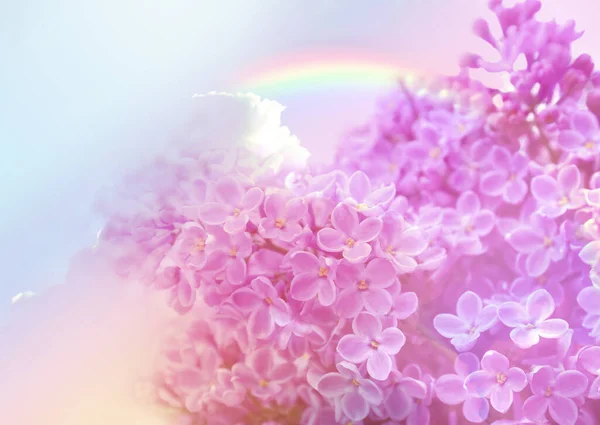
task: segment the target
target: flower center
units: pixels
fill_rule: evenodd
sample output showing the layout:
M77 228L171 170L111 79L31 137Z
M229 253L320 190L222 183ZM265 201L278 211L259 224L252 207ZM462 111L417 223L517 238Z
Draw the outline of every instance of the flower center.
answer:
M434 159L438 158L439 157L441 153L441 149L438 147L434 147L436 148L432 148L429 152L429 156Z
M525 329L530 330L534 329L535 327L536 326L532 324L530 323L526 325L525 328Z
M367 290L369 286L368 283L364 280L362 280L358 282L358 289L362 291Z
M282 218L279 218L275 220L275 227L281 229L285 226L286 220Z
M263 379L259 382L260 387L267 387L269 383L268 382L267 380Z
M235 216L233 217L238 217L240 215L241 211L239 208L235 208L234 211L233 215Z
M374 340L370 342L370 347L374 349L377 349L379 346L381 344Z
M546 283L547 279L547 277L543 275L542 275L538 277L537 276L536 280L540 286Z
M324 267L321 267L319 270L319 277L324 277L328 276L328 269Z
M470 224L465 227L465 233L469 234L470 233L473 231L473 225Z
M385 251L387 253L393 255L395 255L395 251L393 247L392 246L388 246Z
M547 398L548 397L552 395L552 390L550 386L548 386L545 390L544 394Z
M585 143L584 146L586 149L591 150L594 148L595 144L593 141L589 141Z
M355 379L354 379L351 381L354 386L358 387L360 385L358 381Z
M561 206L567 205L569 201L567 197L565 197L567 196L563 197L558 201L558 205Z
M472 335L478 330L476 326L474 326L469 330L469 334Z
M388 170L391 172L393 172L397 170L397 165L394 163L390 163L388 167Z
M501 385L505 384L505 383L507 380L507 376L503 373L498 373L496 377L497 383Z
M204 251L206 246L206 240L201 238L197 240L195 246L194 244L194 249L198 251Z
M273 304L273 302L271 298L269 297L267 297L263 300L265 300L266 304L271 305Z
M516 179L516 175L513 173L509 175L508 180L510 181L514 181Z
M459 123L457 127L457 128L460 133L464 133L464 132L466 129L465 125L461 123Z
M237 254L237 247L232 247L233 248L229 251L229 255L232 257L235 257Z
M367 209L368 208L367 204L363 203L358 203L360 204L357 204L355 208L360 211L361 210Z
M545 236L543 241L543 245L546 247L550 247L554 245L554 241L550 238L546 236Z
M348 238L346 241L346 245L351 248L354 247L355 243L355 240L351 239L353 238Z

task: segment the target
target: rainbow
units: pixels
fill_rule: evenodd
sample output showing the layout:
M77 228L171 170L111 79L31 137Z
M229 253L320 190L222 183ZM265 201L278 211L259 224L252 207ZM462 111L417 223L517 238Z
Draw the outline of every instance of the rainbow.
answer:
M310 91L320 91L338 88L352 88L386 89L396 85L399 77L409 81L415 76L416 72L403 66L396 60L370 53L338 50L334 51L311 51L282 56L261 63L253 68L246 70L236 77L233 85L237 91L250 91L260 95L283 94L295 94Z

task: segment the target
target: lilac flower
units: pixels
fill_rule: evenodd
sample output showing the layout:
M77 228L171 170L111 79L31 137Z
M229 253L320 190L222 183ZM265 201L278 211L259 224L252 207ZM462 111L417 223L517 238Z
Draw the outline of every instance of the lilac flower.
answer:
M590 387L587 397L591 399L600 399L600 347L595 346L585 348L580 354L579 359L581 365L587 372L596 377Z
M540 205L540 213L547 217L554 218L563 215L566 211L580 207L585 202L580 188L581 184L581 178L579 170L576 165L572 164L560 169L556 180L548 175L540 175L533 178L531 184L531 190L533 195Z
M530 226L525 226L519 227L509 233L506 238L509 244L518 252L527 255L526 266L527 273L532 277L537 277L543 274L548 268L551 261L555 262L560 260L565 256L566 247L564 235L558 232L558 228L556 223L552 218L544 217L534 213L530 218Z
M400 217L396 217L392 215L386 215L383 219L383 226L375 245L375 254L379 257L389 259L400 273L409 273L414 271L418 264L414 258L424 252L428 245L428 237L423 231L415 227L409 227L407 223Z
M452 406L464 403L462 409L464 415L467 420L474 423L481 423L487 419L489 412L489 403L485 397L480 397L475 394L470 394L465 387L465 378L480 369L479 359L473 353L461 353L457 357L454 363L454 368L457 374L448 374L440 376L435 383L435 391L438 398L444 403Z
M215 202L208 202L202 205L199 209L199 217L205 223L211 225L224 225L224 230L229 233L236 233L244 230L249 218L250 213L256 209L261 203L264 195L261 189L257 187L252 188L246 191L237 179L228 176L224 176L217 181L214 187Z
M524 413L527 418L533 421L540 420L548 410L551 418L559 425L574 425L577 420L578 414L578 408L572 398L582 395L587 389L588 381L584 374L578 371L573 370L569 370L557 373L549 366L543 366L534 373L531 379L531 388L533 395L526 400L523 406Z
M383 396L379 387L370 380L363 377L355 365L345 362L341 362L337 364L337 372L333 372L323 375L319 380L317 386L318 391L325 397L338 399L342 411L351 421L360 421L367 417L371 407L379 405L383 400Z
M397 328L391 328L382 329L382 323L378 317L366 312L361 312L353 320L352 327L354 334L347 334L340 339L337 349L341 356L347 361L357 364L362 363L366 361L367 370L370 376L375 379L381 381L387 379L392 370L392 357L398 353L406 341L404 334Z
M569 324L565 321L561 319L548 319L554 311L555 307L553 298L545 289L539 289L532 293L527 299L525 307L515 302L507 302L502 304L498 310L498 315L500 319L505 325L514 329L511 331L510 336L514 343L521 348L529 348L539 343L540 337L545 338L558 338L566 332L569 328Z
M232 381L236 384L242 386L254 396L262 400L269 400L280 394L282 390L282 385L295 377L296 369L291 363L284 363L276 364L275 351L269 346L259 348L251 354L247 364L239 363L235 364L232 369L233 376Z
M359 221L358 214L355 210L344 204L339 204L333 211L331 217L333 228L325 228L320 230L317 234L317 242L320 248L329 252L342 252L344 257L349 261L356 263L363 262L370 254L372 249L369 243L375 239L380 233L382 226L382 222L379 218L371 217Z
M471 373L465 380L465 385L468 391L476 394L482 397L489 397L491 402L492 407L501 413L506 413L511 406L513 401L513 392L521 392L527 385L527 376L519 367L509 367L509 359L496 351L491 350L485 353L481 360L481 366L482 370Z
M202 271L211 272L216 272L224 270L230 283L238 285L245 281L247 272L247 265L245 259L252 253L252 241L250 237L247 233L243 232L235 234L229 234L218 228L213 230L214 240L210 246L207 259Z
M482 174L479 187L482 193L489 196L501 196L504 201L510 204L517 204L521 202L527 193L528 187L524 180L528 172L528 165L529 159L523 153L517 153L513 155L505 148L498 146L493 146L491 153L491 161L492 169Z
M291 283L291 297L299 301L307 301L313 299L316 295L322 306L329 306L335 301L336 293L336 289L334 281L337 264L335 260L321 256L317 258L315 255L308 252L298 252L291 257L291 263L295 276Z
M250 331L258 338L267 338L272 334L275 329L275 325L284 326L290 322L290 311L289 307L279 296L268 278L258 277L251 281L250 288L240 288L232 294L232 302L242 311L251 313L249 317L248 324Z
M206 247L208 235L204 228L199 224L192 222L183 224L181 233L180 233L173 247L174 260L181 266L185 266L197 270L201 269L206 263Z
M392 200L396 192L395 186L392 184L372 190L371 183L368 176L363 171L355 171L350 177L344 190L339 192L343 202L359 211L364 215L371 216L380 214L385 206Z
M474 346L481 333L491 328L497 322L497 310L495 306L489 305L483 307L481 298L476 294L469 290L461 295L457 302L457 315L443 313L437 315L434 319L434 326L441 335L447 338L451 338L451 342L458 351L468 351Z
M468 255L473 254L480 254L483 250L480 238L489 234L494 227L495 221L495 216L490 210L482 210L479 198L473 191L466 191L457 200L456 209L449 209L444 212L443 223L449 231L448 240L462 252Z
M274 193L266 197L264 206L266 217L261 220L259 226L259 233L262 237L270 239L279 239L285 242L291 242L301 234L302 230L302 226L297 222L305 215L307 208L303 199L299 198L295 198L291 199L279 193Z
M582 323L582 327L590 329L590 335L596 338L600 337L600 287L594 286L589 286L582 289L577 296L577 301L580 307L585 311L586 315Z
M591 112L582 110L583 111L575 111L570 118L571 129L561 131L558 138L559 145L566 150L574 153L582 158L590 158L594 157L600 153L600 131L597 118Z
M392 370L390 377L392 384L387 390L387 394L384 400L383 404L389 417L396 421L403 421L412 413L415 408L415 400L420 404L427 395L427 388L425 383L409 375L404 375L396 370Z
M339 264L336 274L338 287L342 289L337 299L336 307L342 317L349 318L355 317L364 307L370 313L379 315L388 313L392 305L392 297L386 289L393 285L396 278L394 267L389 261L377 258L370 261L366 266L362 264L353 264L343 261Z

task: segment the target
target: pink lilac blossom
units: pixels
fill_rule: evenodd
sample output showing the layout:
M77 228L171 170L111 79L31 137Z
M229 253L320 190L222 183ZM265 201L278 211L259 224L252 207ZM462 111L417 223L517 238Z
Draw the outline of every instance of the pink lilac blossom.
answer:
M95 247L73 265L82 277L91 258L124 281L158 292L179 321L164 343L145 398L177 415L172 424L233 425L467 425L471 423L507 424L600 425L600 406L600 76L589 55L572 56L572 45L581 35L572 23L544 22L535 18L542 2L526 0L508 6L501 0L488 1L500 27L496 35L482 19L472 29L497 55L493 61L472 53L463 56L459 74L409 86L403 81L380 102L371 120L341 140L332 163L318 166L305 161L307 152L280 122L281 105L251 95L214 93L193 99L202 106L189 131L164 156L125 177L112 198L97 203L106 220ZM508 74L506 87L493 90L472 77L471 71ZM32 299L17 304L36 305Z

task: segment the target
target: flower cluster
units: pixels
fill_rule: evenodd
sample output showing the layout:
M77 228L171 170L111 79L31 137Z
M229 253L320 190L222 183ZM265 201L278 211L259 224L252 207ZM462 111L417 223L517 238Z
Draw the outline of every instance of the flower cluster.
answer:
M94 254L107 258L120 276L163 291L170 306L188 320L165 341L149 395L153 401L180 411L180 425L333 425L526 424L595 425L600 414L600 79L588 54L572 58L571 45L580 35L571 23L540 22L535 16L542 2L527 0L506 8L500 0L491 0L490 7L499 21L500 33L495 37L485 20L475 22L474 32L499 53L496 63L470 53L461 59L462 72L417 90L402 84L382 102L371 122L345 137L330 168L298 164L302 151L288 132L279 130L279 121L268 120L265 139L281 141L281 148L260 149L261 132L253 128L247 144L223 149L203 149L201 141L173 148L170 155L126 178L118 193L119 201L100 204L109 217ZM510 76L504 89L491 89L470 77L469 68ZM240 94L227 100L249 99L260 116L270 106Z

